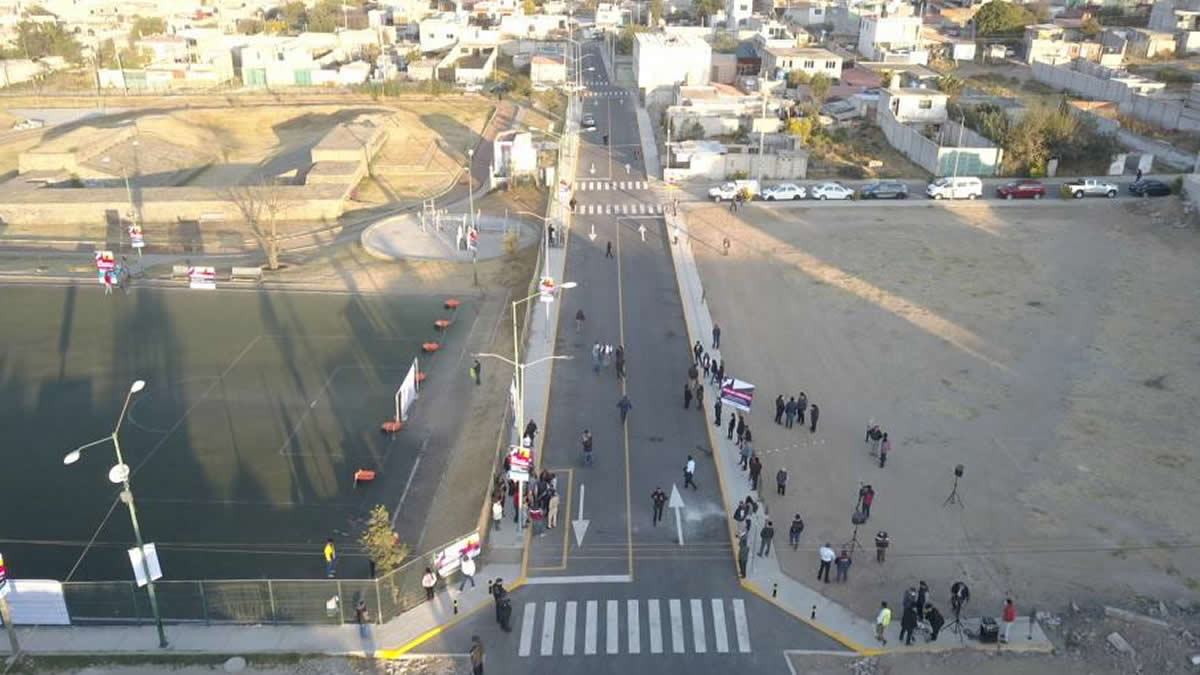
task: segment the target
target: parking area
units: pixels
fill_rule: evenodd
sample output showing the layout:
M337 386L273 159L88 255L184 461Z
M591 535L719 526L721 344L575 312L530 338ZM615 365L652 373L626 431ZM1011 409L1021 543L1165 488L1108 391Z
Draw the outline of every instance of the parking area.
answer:
M1195 357L1200 335L1196 231L1183 227L1178 200L1083 200L1070 209L1025 205L882 203L835 209L801 203L785 208L754 203L731 213L724 205L684 205L713 318L721 324L726 372L757 386L750 424L764 467L763 499L780 530L799 512L807 524L799 551L781 545L781 563L791 576L813 584L821 544L867 549L854 557L849 584L822 587L861 616L872 616L881 599L898 603L904 588L926 579L941 605L955 579L972 585L976 613L998 614L1005 595L1014 595L1022 611L1086 597L1091 601L1135 592L1170 598L1200 588L1200 566L1189 553L1200 532L1195 519L1195 406L1200 393L1200 366ZM821 408L818 430L774 424L775 396L794 397L802 391ZM882 469L863 438L871 419L891 435L892 453ZM856 530L851 521L862 484L871 484L877 495L868 521ZM873 537L885 529L893 542L885 564L876 564ZM790 470L786 497L775 494L774 476L780 465ZM965 468L957 493L962 503L948 502L958 463Z

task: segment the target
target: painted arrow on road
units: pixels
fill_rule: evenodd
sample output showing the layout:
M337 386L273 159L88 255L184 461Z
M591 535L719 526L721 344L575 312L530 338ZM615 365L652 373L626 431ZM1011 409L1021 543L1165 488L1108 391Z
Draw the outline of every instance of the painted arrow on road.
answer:
M685 505L678 490L677 485L673 484L671 494L669 499L668 506L674 510L677 529L678 542L680 546L684 545L681 520L681 512Z
M584 512L585 488L585 484L580 484L580 490L578 516L572 523L577 546L581 546L588 527L590 522L589 520L583 518Z
M594 222L591 226L590 231L588 235L589 239L594 242L597 237L595 230Z
M644 225L639 225L638 231L641 237L641 241L645 242L645 238L646 228Z

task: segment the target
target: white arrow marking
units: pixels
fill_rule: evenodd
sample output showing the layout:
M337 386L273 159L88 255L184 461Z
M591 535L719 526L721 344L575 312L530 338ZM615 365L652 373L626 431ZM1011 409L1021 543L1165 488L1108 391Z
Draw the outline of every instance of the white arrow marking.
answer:
M577 546L581 546L590 521L583 518L584 512L585 485L581 483L579 502L578 517L572 521Z
M597 237L597 233L596 235L595 229L594 222L591 226L590 232L589 232L588 236L591 241L594 241Z
M671 494L669 499L668 506L674 510L677 529L678 542L680 546L684 545L684 541L682 532L681 515L681 511L684 507L684 503L678 490L677 485L673 484Z
M646 229L644 225L639 225L638 231L640 235L643 242L645 242L645 237Z

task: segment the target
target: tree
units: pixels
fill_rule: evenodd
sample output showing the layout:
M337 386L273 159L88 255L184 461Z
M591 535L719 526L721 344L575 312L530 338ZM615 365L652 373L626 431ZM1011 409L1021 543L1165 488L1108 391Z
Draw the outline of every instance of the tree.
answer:
M1099 22L1093 17L1088 17L1081 23L1080 32L1087 37L1094 37L1103 32L1103 28Z
M815 127L815 123L813 117L796 117L789 120L787 124L787 133L797 138L803 144L807 145L811 137Z
M796 88L803 84L808 84L811 80L811 76L805 71L799 69L795 69L788 72L786 76L786 81L789 88Z
M367 552L370 560L374 562L377 574L385 574L399 567L407 556L408 547L400 542L398 535L392 527L387 507L377 504L371 511L364 531L360 537L359 542Z
M524 14L528 16L533 15L537 13L537 8L534 0L523 0L522 5L522 10Z
M270 270L277 270L279 266L280 244L278 232L278 220L290 206L279 184L273 182L270 177L261 175L256 179L245 184L230 186L223 191L223 197L234 204L255 237L267 258L267 265Z
M307 22L307 14L304 2L298 0L294 0L285 4L279 12L281 19L287 26L289 30L296 31L303 30Z
M130 41L134 42L147 35L165 34L166 30L166 25L165 20L159 17L135 17L133 21L129 36Z
M695 0L694 5L694 10L704 25L704 20L710 18L711 16L724 9L724 2L721 0Z
M711 48L714 53L732 54L737 52L739 42L737 37L729 33L722 32L713 39Z
M937 85L939 90L951 96L957 96L963 91L965 84L962 80L951 75L942 75L937 80Z
M17 24L17 34L14 41L16 53L30 59L38 59L47 56L59 56L74 63L80 63L82 59L82 48L73 35L67 32L60 26L56 24L26 21L22 21Z
M663 0L651 0L649 8L649 12L651 21L651 25L655 26L659 25L665 9Z
M832 87L832 80L824 73L818 73L811 78L809 85L809 93L815 104L818 108L822 105L829 95Z
M1021 6L1005 0L997 0L986 4L977 12L972 20L976 27L977 34L981 36L999 36L1020 34L1025 27L1036 22L1036 18L1032 13Z

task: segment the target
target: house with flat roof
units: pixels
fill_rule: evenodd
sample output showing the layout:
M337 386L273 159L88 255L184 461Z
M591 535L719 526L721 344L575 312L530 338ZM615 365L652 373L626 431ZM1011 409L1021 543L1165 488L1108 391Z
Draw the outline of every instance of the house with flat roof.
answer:
M672 91L676 85L701 85L710 82L712 47L703 39L696 37L647 32L636 34L633 51L634 68L638 88L648 95L656 90L665 89Z
M784 80L789 72L799 70L810 76L822 74L835 81L841 78L843 59L831 51L821 48L795 47L770 47L764 50L763 73L770 80Z

